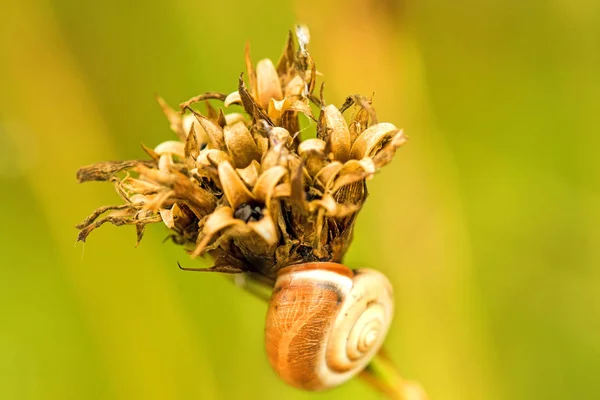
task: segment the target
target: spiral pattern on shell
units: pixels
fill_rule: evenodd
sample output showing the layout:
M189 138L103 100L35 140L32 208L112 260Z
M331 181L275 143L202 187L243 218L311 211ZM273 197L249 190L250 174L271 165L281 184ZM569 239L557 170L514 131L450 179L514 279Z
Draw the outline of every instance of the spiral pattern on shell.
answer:
M351 270L340 264L323 262L294 265L280 270L268 310L265 331L267 353L270 363L281 378L290 385L307 390L322 390L334 387L350 379L364 369L383 344L393 315L392 287L388 279L380 272L369 269Z

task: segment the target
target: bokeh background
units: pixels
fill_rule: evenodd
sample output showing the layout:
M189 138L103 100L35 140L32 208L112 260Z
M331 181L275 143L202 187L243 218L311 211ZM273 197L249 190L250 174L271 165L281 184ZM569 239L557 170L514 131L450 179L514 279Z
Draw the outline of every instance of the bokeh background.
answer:
M262 350L265 305L218 275L179 272L175 261L192 264L178 246L163 242L167 229L156 224L136 249L134 227L105 227L93 233L85 245L75 243L75 225L97 206L118 201L110 184L76 184L76 168L98 161L143 157L139 143L153 146L173 136L152 95L159 92L172 105L205 91L233 92L242 69L244 43L251 40L253 58L279 57L288 31L296 22L308 23L312 34L311 51L327 82L326 100L340 105L348 93L374 94L379 117L404 128L411 140L370 184L371 196L359 219L355 240L346 260L349 265L378 267L390 276L396 289L397 312L387 346L405 376L420 381L433 399L600 399L600 2L588 0L345 1L128 1L0 0L0 399L376 399L381 397L359 380L323 394L306 394L287 387L272 374Z

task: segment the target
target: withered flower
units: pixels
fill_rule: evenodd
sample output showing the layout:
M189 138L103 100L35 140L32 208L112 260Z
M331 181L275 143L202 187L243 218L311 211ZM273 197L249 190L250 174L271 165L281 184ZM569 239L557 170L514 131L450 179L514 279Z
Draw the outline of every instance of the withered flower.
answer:
M243 75L239 78L237 90L230 94L206 93L181 104L178 111L172 109L159 97L158 101L178 139L164 142L152 149L144 147L151 160L100 163L79 169L79 182L97 180L113 182L124 204L99 208L80 225L79 240L85 241L90 232L104 223L136 225L139 242L147 224L163 222L171 231L174 242L183 245L194 256L209 254L214 259L214 266L206 270L225 272L255 272L269 280L284 266L300 262L321 261L340 262L351 240L354 222L367 196L366 180L391 160L396 150L406 140L401 130L390 123L378 122L370 99L357 95L349 96L341 107L324 103L322 87L319 97L314 95L318 73L314 62L307 50L308 36L304 27L298 30L298 51L291 33L277 66L269 59L262 60L254 67L246 47L247 87ZM316 138L302 139L302 124L316 128ZM204 102L207 110L202 114L192 106ZM241 105L244 113L227 111L240 108L234 105ZM222 102L223 107L215 109L214 101ZM343 114L348 111L353 111L347 119ZM320 110L316 118L313 109Z

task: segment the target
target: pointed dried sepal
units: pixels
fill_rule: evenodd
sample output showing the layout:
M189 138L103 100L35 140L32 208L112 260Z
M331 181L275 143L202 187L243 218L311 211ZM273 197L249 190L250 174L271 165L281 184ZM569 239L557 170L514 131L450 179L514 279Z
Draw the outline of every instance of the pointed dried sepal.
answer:
M376 168L378 169L384 166L389 163L392 159L397 149L401 146L406 143L407 139L404 135L402 129L396 133L388 143L373 157L373 162Z
M309 204L309 211L314 212L319 208L323 208L325 211L325 215L335 218L342 218L350 215L360 210L360 205L350 204L341 204L335 201L332 195L326 194L320 199L311 201Z
M295 49L293 35L291 31L289 31L288 36L286 43L285 48L279 61L277 67L277 73L280 75L284 75L288 73L293 66L295 57Z
M227 148L236 168L244 168L250 164L254 160L260 160L261 155L251 134L243 122L239 122L232 125L228 125L224 127L224 139Z
M224 107L228 107L233 104L242 104L240 93L237 91L234 92L230 93L226 98L224 102Z
M250 123L249 122L245 115L240 113L230 113L225 115L225 119L226 125L232 125L239 122L243 122L246 126Z
M226 161L219 164L218 169L219 178L225 195L229 204L234 210L244 203L249 203L255 199L233 167L229 162Z
M195 113L196 119L208 136L210 145L216 149L225 149L224 135L222 129L219 125L203 116L201 114Z
M254 98L252 94L248 90L245 85L242 74L239 78L238 85L238 90L244 110L252 117L253 121L265 120L269 125L273 126L272 122L265 111L261 107Z
M270 208L270 202L277 185L288 172L287 169L282 166L274 166L261 174L253 190L253 194L256 200L257 200L263 204L266 204L267 208Z
M306 83L302 77L296 74L293 79L289 81L285 87L284 94L286 98L291 97L300 97L303 92L306 88Z
M353 143L350 156L355 159L360 159L364 157L372 157L393 137L401 131L392 124L390 123L378 123L380 124L373 125L361 133Z
M172 211L171 209L160 209L159 212L163 222L168 228L173 229L175 226L175 224Z
M322 112L322 121L324 130L323 134L330 150L333 152L335 159L344 162L349 158L350 152L350 135L346 121L340 111L333 105L327 105Z
M197 163L197 168L201 169L205 167L209 167L211 166L216 168L219 165L224 162L231 162L229 155L225 152L221 150L214 149L210 149L204 148L200 153L196 161Z
M375 167L371 159L367 158L360 160L351 160L344 164L344 166L336 173L331 190L334 194L343 187L349 185L362 181L363 181L371 176L375 173Z
M254 159L247 167L240 169L241 168L236 169L236 170L241 178L248 187L253 188L256 184L260 171L260 163Z
M263 209L263 218L257 221L252 221L248 222L248 225L267 245L272 246L278 242L279 238L278 231L276 226L270 214L268 209Z
M314 139L308 139L300 143L298 147L298 153L304 160L307 172L313 177L317 175L321 169L325 166L327 162L325 154L326 143L320 139L312 138Z
M333 182L337 175L342 169L344 165L338 161L334 161L323 167L315 177L315 181L317 181L321 184L323 188L332 188Z
M197 136L198 142L201 147L203 147L209 142L209 138L203 127L200 124L194 114L185 114L182 120L184 132L188 135L193 128Z
M192 158L190 159L195 160L199 155L200 150L200 146L197 135L194 129L194 126L192 125L186 139L185 143L184 152L184 156L186 160Z
M244 234L250 230L243 221L234 218L234 210L230 207L225 206L217 209L212 213L210 214L205 223L202 232L202 237L199 236L199 241L192 254L193 257L199 256L205 249L211 240L219 233L223 233L223 231L235 225L242 229L246 228Z
M270 99L279 100L283 100L283 95L280 80L274 65L270 59L262 59L257 65L256 73L257 75L257 103L265 110L267 110Z

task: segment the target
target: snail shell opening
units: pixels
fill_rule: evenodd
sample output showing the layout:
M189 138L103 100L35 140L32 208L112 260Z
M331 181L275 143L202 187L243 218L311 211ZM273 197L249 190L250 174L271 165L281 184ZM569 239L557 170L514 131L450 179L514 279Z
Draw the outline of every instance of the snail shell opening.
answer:
M279 272L267 314L265 330L265 342L269 361L279 376L290 385L307 390L323 390L334 387L350 379L364 369L382 346L393 315L393 298L392 287L387 277L378 271L367 269L352 270L340 264L332 263L307 263L286 267Z

